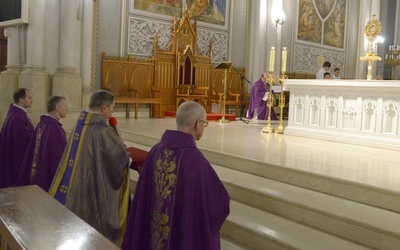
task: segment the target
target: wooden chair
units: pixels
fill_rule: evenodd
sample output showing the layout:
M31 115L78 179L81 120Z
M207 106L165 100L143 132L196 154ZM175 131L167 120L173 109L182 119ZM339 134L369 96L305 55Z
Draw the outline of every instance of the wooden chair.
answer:
M176 87L176 107L178 108L181 103L184 102L189 101L193 101L200 102L204 107L207 110L208 95L209 89L208 87L196 87L195 85L181 84L177 86Z

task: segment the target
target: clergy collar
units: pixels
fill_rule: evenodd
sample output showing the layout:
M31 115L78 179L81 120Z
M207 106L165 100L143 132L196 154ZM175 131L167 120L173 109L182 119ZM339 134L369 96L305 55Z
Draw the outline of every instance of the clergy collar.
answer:
M15 107L17 107L25 111L26 113L27 111L28 110L23 107L18 105L19 104L13 103L11 104Z
M60 121L61 120L56 117L50 114L43 114L46 116L52 117L53 118L60 122Z

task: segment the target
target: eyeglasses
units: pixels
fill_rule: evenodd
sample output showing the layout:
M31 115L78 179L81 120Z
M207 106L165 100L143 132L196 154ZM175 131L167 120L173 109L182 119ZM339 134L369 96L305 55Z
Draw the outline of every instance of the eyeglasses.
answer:
M207 127L209 123L209 122L202 120L198 120L203 123L204 123L204 127ZM197 127L197 123L196 121L196 125Z
M209 122L201 120L201 122L203 122L205 127L207 127L209 123Z

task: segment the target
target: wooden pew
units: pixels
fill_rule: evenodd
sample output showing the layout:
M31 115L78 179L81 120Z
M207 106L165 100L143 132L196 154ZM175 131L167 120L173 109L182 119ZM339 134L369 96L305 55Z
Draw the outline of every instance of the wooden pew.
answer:
M155 117L155 110L158 110L158 117L161 118L162 90L153 86L153 80L154 64L152 59L142 58L136 58L129 56L124 57L114 56L107 56L103 51L102 56L102 88L113 92L116 105L125 105L126 114L126 118L129 118L130 114L130 106L134 104L135 112L135 118L138 119L138 108L139 104L150 104L150 117Z
M28 186L0 189L0 249L9 250L36 249L46 250L49 249L82 249L111 250L119 248L92 227L78 217L36 185Z

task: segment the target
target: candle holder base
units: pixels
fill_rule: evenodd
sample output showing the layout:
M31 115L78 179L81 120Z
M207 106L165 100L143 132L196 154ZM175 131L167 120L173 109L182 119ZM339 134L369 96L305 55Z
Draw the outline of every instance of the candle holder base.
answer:
M277 134L284 134L284 127L281 125L279 125L278 128L275 129L274 133Z
M217 122L222 123L230 123L230 121L224 118L221 119Z
M269 124L268 124L260 131L264 133L268 133L272 134L274 132L273 127Z

